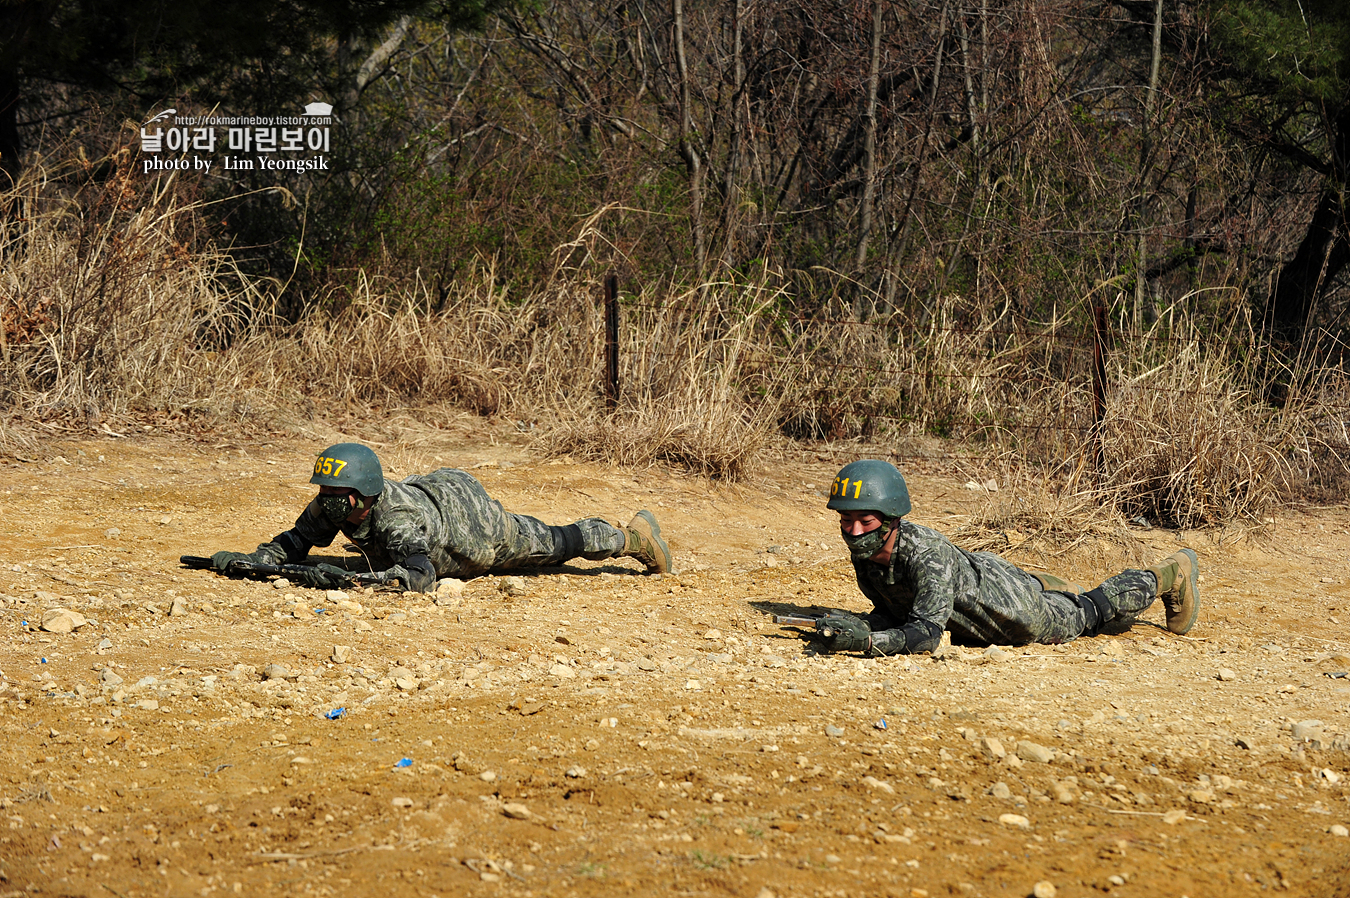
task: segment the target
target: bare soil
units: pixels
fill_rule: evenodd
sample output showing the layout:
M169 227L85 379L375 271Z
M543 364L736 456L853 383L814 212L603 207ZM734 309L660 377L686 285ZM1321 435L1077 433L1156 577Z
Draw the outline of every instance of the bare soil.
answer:
M290 525L309 497L309 461L330 435L240 443L153 434L50 444L44 457L0 467L7 534L0 557L0 896L410 895L1024 896L1050 882L1060 896L1350 895L1350 651L1345 508L1292 511L1256 530L1188 533L1137 529L1132 548L1090 541L1058 556L1011 556L1087 584L1111 574L1138 553L1159 558L1188 543L1201 555L1203 610L1190 638L1167 634L1156 607L1126 632L1054 647L945 648L936 656L877 659L816 655L798 632L771 624L768 613L836 607L865 611L822 493L843 458L783 462L750 486L541 459L511 430L470 421L456 434L391 430L377 446L394 477L450 465L471 470L509 509L559 523L594 514L621 521L643 506L658 514L680 573L650 577L629 560L570 565L516 581L471 580L458 598L351 591L346 597L181 569L178 556L252 547ZM918 521L952 533L987 501L958 477L906 466ZM43 612L61 606L90 620L69 635L41 631ZM268 664L285 666L293 677L263 680Z

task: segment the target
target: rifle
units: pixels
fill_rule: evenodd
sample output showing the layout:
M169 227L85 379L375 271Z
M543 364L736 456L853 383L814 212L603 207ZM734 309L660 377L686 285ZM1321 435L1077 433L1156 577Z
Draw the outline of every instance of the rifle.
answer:
M231 561L223 573L227 575L238 575L254 579L264 579L275 576L303 582L305 577L317 567L310 565L286 563L274 565L242 560ZM379 573L347 572L324 569L323 574L338 581L341 586L357 586L392 587L392 582ZM180 557L180 562L190 569L213 569L214 565L210 557L186 555Z
M817 630L825 639L834 636L834 629L827 625L822 627L823 618L798 615L772 615L773 623L786 626L794 626L809 627Z

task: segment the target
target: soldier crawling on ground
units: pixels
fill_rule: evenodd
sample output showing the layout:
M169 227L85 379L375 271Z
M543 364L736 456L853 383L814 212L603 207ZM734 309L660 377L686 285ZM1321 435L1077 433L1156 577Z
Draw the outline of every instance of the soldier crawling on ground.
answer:
M357 443L342 443L328 447L317 457L310 482L319 485L319 494L304 510L293 527L250 553L223 551L210 556L214 568L225 573L236 560L272 565L303 562L312 547L328 547L340 531L360 549L371 569L387 581L398 579L406 589L423 592L432 590L438 578L455 577L465 579L484 574L556 565L577 557L598 560L621 556L636 558L651 572L671 572L673 559L655 518L648 510L639 511L625 527L592 518L552 527L532 517L507 512L474 477L461 470L447 468L397 481L384 479L382 465L372 449ZM336 588L348 572L331 565L322 564L305 569L305 585L320 588Z
M904 477L892 464L876 460L859 460L843 467L834 481L827 507L839 512L843 539L849 549L859 587L875 608L866 618L834 611L819 621L816 629L832 633L825 644L828 651L861 651L869 655L932 652L947 629L957 644L991 645L1056 644L1101 633L1108 624L1128 622L1160 597L1165 605L1167 630L1184 635L1195 623L1199 609L1197 556L1192 549L1182 549L1150 569L1123 571L1088 592L1054 576L1026 572L992 553L961 551L937 531L902 519L912 507Z

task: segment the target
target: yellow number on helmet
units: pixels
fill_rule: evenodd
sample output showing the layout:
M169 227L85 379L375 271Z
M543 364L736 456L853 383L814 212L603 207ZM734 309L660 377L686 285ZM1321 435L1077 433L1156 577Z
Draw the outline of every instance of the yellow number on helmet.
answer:
M334 476L339 476L342 470L347 464L346 460L336 459L334 460L337 466L334 471Z

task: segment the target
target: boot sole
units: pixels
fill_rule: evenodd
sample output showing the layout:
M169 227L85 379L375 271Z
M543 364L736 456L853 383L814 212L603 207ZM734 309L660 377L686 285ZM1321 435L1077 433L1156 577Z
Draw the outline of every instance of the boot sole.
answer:
M635 517L640 519L647 525L649 538L654 550L660 557L654 559L656 571L663 573L673 573L673 559L668 545L660 535L660 527L652 513L647 510L641 510Z
M1177 587L1178 609L1175 613L1167 612L1167 629L1178 636L1187 633L1197 620L1200 602L1198 591L1198 557L1192 549L1184 549L1177 553L1179 569Z

